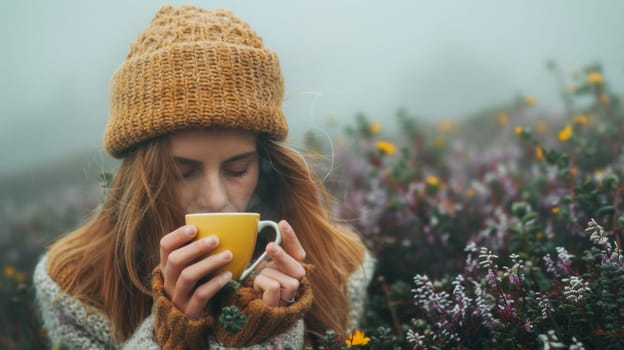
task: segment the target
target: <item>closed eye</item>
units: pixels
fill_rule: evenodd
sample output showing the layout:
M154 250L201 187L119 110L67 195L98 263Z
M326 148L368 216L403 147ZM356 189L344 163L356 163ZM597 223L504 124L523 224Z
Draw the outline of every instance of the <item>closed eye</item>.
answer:
M185 179L190 179L199 174L199 169L194 167L188 170L182 170L181 172L181 176Z
M227 159L223 162L222 169L224 175L235 178L242 177L247 174L254 161L257 159L257 152L254 151L243 153ZM180 179L191 179L200 174L202 167L202 163L199 161L182 157L174 157L178 170Z
M184 179L188 179L192 178L200 173L201 165L199 162L185 158L175 157L175 161L179 178Z
M241 177L245 175L249 170L251 166L256 159L257 156L255 152L236 157L228 160L224 163L223 172L228 176L237 177Z
M249 168L248 167L244 167L246 168L241 170L237 170L225 169L224 172L225 174L232 177L241 177L245 175L248 171Z

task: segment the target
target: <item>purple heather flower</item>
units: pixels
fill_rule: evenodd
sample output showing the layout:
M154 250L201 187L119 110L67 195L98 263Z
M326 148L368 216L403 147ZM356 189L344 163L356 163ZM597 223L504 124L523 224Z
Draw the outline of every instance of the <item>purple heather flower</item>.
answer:
M463 324L463 320L465 319L466 309L473 301L466 295L464 285L465 280L462 275L458 275L451 284L454 286L453 291L453 296L456 303L452 311L452 314L454 318L459 320L460 327Z
M406 337L408 341L409 342L413 344L413 348L414 350L419 349L426 349L426 346L424 342L425 338L425 336L418 333L410 329L410 330L407 331L407 335Z
M544 255L543 259L546 265L546 270L551 273L556 277L561 277L572 273L572 268L571 266L573 261L574 255L568 253L566 249L562 247L556 247L557 255L557 263L555 263L549 255Z
M464 249L465 252L473 253L477 251L478 250L475 242L473 241L472 241L468 243Z
M514 265L510 268L506 266L502 267L505 269L504 276L508 277L511 284L521 289L523 288L521 283L525 276L521 272L524 268L523 260L519 259L519 256L515 254L511 254L510 257Z
M526 318L524 325L523 325L526 332L531 333L533 332L533 326L528 318L527 320Z
M479 257L480 261L479 263L482 267L486 267L490 268L494 266L493 259L497 259L499 257L498 256L494 254L488 249L484 247L480 248L480 253Z
M603 227L596 222L593 217L588 224L588 227L584 230L591 234L590 239L594 244L601 246L606 249L610 249L610 245L608 241L608 237L609 233L605 231Z
M576 337L572 337L572 341L575 342L569 346L569 350L585 350L584 345L584 344L576 339Z
M465 262L465 271L471 274L478 270L478 263L477 259L474 258L474 254L477 252L477 248L475 242L474 243L473 241L468 244L464 250L464 251L468 252Z
M503 302L497 306L497 314L504 320L510 320L516 317L517 311L513 304L513 300L508 294L502 293L502 297Z
M508 277L511 284L519 288L523 287L522 286L520 277L517 274L513 273L510 273Z
M548 297L539 293L537 293L536 297L536 301L537 301L540 308L542 319L546 320L552 317L552 313L554 312L554 308L551 306L550 301Z
M573 303L577 303L583 300L587 293L591 292L591 289L589 287L589 283L584 281L581 277L573 276L568 279L564 279L561 281L568 283L569 285L564 287L563 293L566 300Z
M498 278L494 272L492 268L489 268L486 275L486 280L488 284L490 287L495 288L498 284L499 281Z
M478 197L479 198L483 200L487 199L490 195L490 191L488 187L482 183L478 181L472 181L470 185L470 186L476 193Z
M543 258L544 261L546 265L546 268L547 272L552 273L556 277L560 277L559 273L556 268L554 263L551 258L550 255L545 255Z
M565 344L559 341L558 337L556 335L554 330L549 330L546 335L542 334L538 335L538 340L540 340L543 344L544 345L543 349L545 350L556 349L560 349L565 348Z
M473 315L480 316L483 321L483 325L490 330L494 328L495 321L492 312L493 304L489 303L486 298L492 299L490 295L486 294L486 292L482 289L480 284L474 281L473 282L475 288L474 292L475 296L475 304L476 306Z
M618 245L616 241L615 243L615 249L609 249L607 252L603 252L602 264L611 264L616 266L620 268L624 268L624 257L621 250Z
M414 294L415 304L421 307L427 311L432 311L432 301L435 297L435 292L434 292L432 283L427 275L422 275L418 274L414 276L414 283L417 287L410 291Z
M572 258L576 257L575 256L571 254L569 254L565 248L561 247L557 247L554 249L556 249L558 257L558 261L557 266L558 267L560 271L564 272L566 274L570 274L572 270L571 266L572 262Z
M508 230L510 222L508 214L500 207L496 207L490 215L485 221L485 228L479 232L479 238L485 240L489 246L496 251L500 251L505 249L507 242ZM494 231L494 235L492 235L492 231Z
M624 267L624 258L621 250L617 242L614 242L615 248L613 248L608 238L611 233L607 231L592 218L588 224L588 226L585 230L585 232L591 233L590 240L595 244L603 248L602 253L602 264L612 264L619 267Z

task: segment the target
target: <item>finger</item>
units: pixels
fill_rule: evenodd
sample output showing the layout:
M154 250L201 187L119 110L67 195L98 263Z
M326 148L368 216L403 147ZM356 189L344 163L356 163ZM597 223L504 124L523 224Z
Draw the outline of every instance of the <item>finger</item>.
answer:
M269 267L262 270L260 274L272 279L278 281L280 285L280 300L285 301L292 299L297 293L300 284L299 280L287 275L280 271Z
M228 271L227 271L211 279L199 286L194 292L188 303L185 305L185 315L192 319L196 319L202 316L204 310L207 304L216 294L220 290L231 280L232 274Z
M174 304L181 303L192 295L197 283L203 278L209 275L232 260L232 252L228 250L205 258L198 262L188 266L182 270L175 284L175 292L172 300Z
M304 260L306 256L306 253L301 244L294 231L294 230L286 220L283 220L278 223L283 240L282 245L286 251L290 255L297 260L300 261Z
M186 245L173 251L166 257L167 263L161 267L163 275L165 292L172 300L178 293L176 290L179 277L182 271L202 256L207 254L216 248L219 244L218 238L214 236L210 236Z
M306 274L305 270L301 264L291 256L287 254L285 250L280 246L272 242L267 245L266 250L267 254L272 258L272 266L277 269L286 274L298 280L302 279Z
M160 243L160 255L161 269L167 264L168 257L171 252L179 248L194 238L197 233L197 228L193 225L185 225L172 232L167 234L161 238Z
M170 253L166 258L167 262L164 266L163 274L167 277L172 276L177 280L177 277L182 270L189 265L202 256L207 254L213 250L219 245L219 239L215 236L210 236L196 241L190 244L188 244L177 249Z
M279 306L280 289L280 285L278 281L271 279L264 275L258 275L254 280L254 289L259 290L263 292L263 296L262 298L266 305L273 307Z

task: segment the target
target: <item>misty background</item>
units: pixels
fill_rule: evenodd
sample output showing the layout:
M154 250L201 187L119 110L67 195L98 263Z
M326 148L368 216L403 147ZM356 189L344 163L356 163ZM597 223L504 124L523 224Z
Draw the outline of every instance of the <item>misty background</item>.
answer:
M197 1L193 3L208 8L227 7L250 24L264 40L265 45L278 53L284 73L286 88L285 110L291 127L289 138L293 143L309 128L326 128L328 119L337 121L339 126L350 122L359 111L391 128L395 113L401 107L425 119L462 119L488 106L504 103L519 94L536 96L537 108L559 113L562 106L555 81L545 68L547 59L555 60L566 74L595 62L601 63L606 78L614 91L624 91L624 20L624 2L565 0L541 1L405 1L379 0L249 1ZM70 155L92 152L92 163L105 162L108 157L101 152L102 133L107 119L109 81L114 70L123 62L131 43L149 22L157 9L164 4L180 5L190 1L159 1L13 0L0 3L0 175L39 173L42 164L58 162ZM69 162L64 167L82 166Z

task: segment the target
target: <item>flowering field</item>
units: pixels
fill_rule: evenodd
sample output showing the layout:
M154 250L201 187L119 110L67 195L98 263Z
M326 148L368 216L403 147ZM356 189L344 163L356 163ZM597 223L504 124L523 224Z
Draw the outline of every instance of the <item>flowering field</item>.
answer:
M503 105L490 108L464 121L426 121L403 111L397 112L397 132L369 117L359 114L353 124L329 142L310 133L305 141L311 163L325 170L332 164L325 182L336 199L335 215L356 227L379 262L370 291L368 310L363 327L346 340L336 340L331 331L326 334L324 349L363 348L386 349L557 349L624 349L624 259L620 248L624 226L623 165L624 115L617 92L612 91L599 66L595 65L560 81L571 80L570 86L560 86L565 110L550 114L540 110L538 97L520 96ZM49 204L41 203L19 216L3 213L10 239L1 239L3 273L0 286L3 314L0 318L0 348L38 348L46 344L45 333L40 328L32 302L31 272L38 255L55 234L75 225L99 199L97 187L87 196L70 194ZM554 74L562 75L553 63L549 67Z

